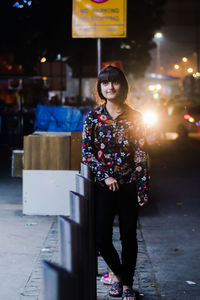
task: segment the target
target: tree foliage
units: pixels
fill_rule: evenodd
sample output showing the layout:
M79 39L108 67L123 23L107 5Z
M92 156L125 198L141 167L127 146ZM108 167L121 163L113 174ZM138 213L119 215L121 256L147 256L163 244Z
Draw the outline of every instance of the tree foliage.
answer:
M25 73L29 74L33 73L34 67L42 56L46 56L48 60L55 60L58 53L67 58L73 69L81 68L82 65L92 66L96 65L97 56L96 43L96 39L73 39L71 35L72 7L72 1L33 0L32 5L28 6L23 0L8 0L1 3L1 28L5 28L1 36L0 53L10 52L14 55L16 63L23 65ZM142 75L150 62L150 56L149 52L155 45L152 40L155 32L163 25L162 18L164 5L167 0L128 0L127 21L127 26L128 36L124 39L102 39L102 61L118 60L122 60L126 72L130 72L137 76ZM24 7L22 8L12 7L16 2L21 3ZM123 45L128 45L128 47L123 47Z

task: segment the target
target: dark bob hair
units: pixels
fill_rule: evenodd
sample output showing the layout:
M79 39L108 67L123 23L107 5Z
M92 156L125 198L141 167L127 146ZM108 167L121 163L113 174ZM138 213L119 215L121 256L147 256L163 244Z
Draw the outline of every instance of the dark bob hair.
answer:
M127 97L128 91L128 83L126 78L124 74L119 68L113 66L109 66L100 71L100 72L98 76L97 86L97 90L98 94L101 99L106 100L106 99L103 95L101 89L101 83L105 81L115 82L119 82L121 86L121 91L120 95L121 97L120 102L122 105L125 101Z

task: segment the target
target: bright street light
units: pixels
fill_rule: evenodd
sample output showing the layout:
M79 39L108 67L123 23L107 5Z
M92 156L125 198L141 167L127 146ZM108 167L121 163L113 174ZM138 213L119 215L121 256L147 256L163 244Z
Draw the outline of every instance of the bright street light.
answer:
M188 73L193 73L193 68L189 68L187 69Z
M160 32L158 32L154 34L154 38L159 39L161 39L163 36L164 35Z
M177 71L180 67L178 64L175 64L174 67Z
M183 62L187 62L188 60L188 58L187 57L183 57L182 60Z

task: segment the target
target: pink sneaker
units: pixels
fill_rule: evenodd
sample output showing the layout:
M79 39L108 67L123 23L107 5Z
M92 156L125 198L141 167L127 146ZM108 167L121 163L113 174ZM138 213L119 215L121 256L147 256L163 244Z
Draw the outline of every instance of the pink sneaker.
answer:
M105 283L103 284L112 285L114 282L114 274L111 272L108 273L101 277L101 282Z

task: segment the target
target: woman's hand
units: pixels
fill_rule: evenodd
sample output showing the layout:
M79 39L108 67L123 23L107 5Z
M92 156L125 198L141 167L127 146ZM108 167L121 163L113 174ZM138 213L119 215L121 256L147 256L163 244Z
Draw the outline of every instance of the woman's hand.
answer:
M140 199L139 195L138 198L138 203L141 207L145 205L148 200L147 196L146 195L144 199L145 201L146 202L141 202Z
M118 190L119 190L119 186L117 180L112 177L109 177L105 179L105 183L109 188L111 190L114 192Z

